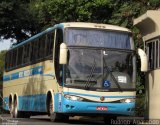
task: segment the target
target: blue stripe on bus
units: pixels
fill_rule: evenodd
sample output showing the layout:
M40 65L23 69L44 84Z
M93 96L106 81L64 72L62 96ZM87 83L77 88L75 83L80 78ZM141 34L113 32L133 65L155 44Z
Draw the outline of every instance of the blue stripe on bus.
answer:
M39 94L37 95L33 95L23 96L19 96L18 99L19 103L18 104L18 110L21 111L33 111L42 112L46 112L46 94ZM5 97L4 100L7 104L9 103L9 98L7 97ZM5 110L9 110L8 105L3 105L5 106L3 107Z
M13 73L15 74L11 74L11 80L18 79L19 77L19 73Z
M9 81L11 79L10 76L11 75L5 75L7 76L3 76L3 81Z
M8 81L17 79L26 77L40 74L43 74L43 66L40 66L26 70L14 73L9 75L3 76L3 81Z
M67 94L79 96L87 96L94 97L98 97L98 98L102 96L100 96L88 94L77 93L71 92L64 92L64 94ZM103 96L106 98L135 98L135 96Z

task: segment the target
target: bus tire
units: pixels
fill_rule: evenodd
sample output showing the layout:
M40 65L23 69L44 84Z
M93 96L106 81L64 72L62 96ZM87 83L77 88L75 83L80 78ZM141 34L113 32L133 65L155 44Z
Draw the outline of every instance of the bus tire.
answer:
M105 124L107 125L111 125L112 124L112 120L116 120L118 118L115 116L104 116L103 119Z
M16 94L14 95L13 106L13 118L24 118L22 116L25 114L19 111L18 110L18 104L19 106L18 99L18 95Z
M12 119L13 117L13 111L14 107L13 100L13 96L14 95L10 94L9 99L9 110L11 117Z
M50 116L50 120L53 122L63 122L61 121L65 122L68 122L69 118L69 117L70 116L59 113L52 113Z
M13 118L18 118L19 116L18 109L18 105L17 102L18 104L17 99L14 99L13 114Z
M48 94L48 96L47 101L48 99L47 103L48 107L47 105L48 109L47 107L48 113L49 117L50 115L50 120L53 122L58 122L62 121L65 122L63 121L67 122L69 120L69 116L67 115L61 114L63 113L58 113L54 111L54 102L51 94Z
M56 114L54 111L54 106L52 96L49 100L49 112L50 120L53 122L59 121L59 117L57 112Z
M67 115L61 114L62 119L64 122L68 122L69 120L69 115Z
M61 120L59 114L57 113L52 113L51 112L50 117L51 122L57 122Z

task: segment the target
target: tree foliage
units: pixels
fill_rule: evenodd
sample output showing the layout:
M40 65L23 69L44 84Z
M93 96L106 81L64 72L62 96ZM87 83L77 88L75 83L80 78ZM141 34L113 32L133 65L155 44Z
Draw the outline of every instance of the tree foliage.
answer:
M13 38L17 40L17 42L19 42L35 34L38 30L40 31L37 26L39 24L35 25L36 19L36 17L32 17L32 14L30 13L29 4L29 0L1 0L0 5L0 36L4 38L4 39Z
M126 27L131 29L135 32L137 32L133 25L133 19L143 13L148 9L156 9L160 7L160 1L158 0L102 0L33 0L35 1L29 0L1 0L0 5L0 36L5 39L9 38L13 38L20 42L25 39L47 28L48 27L52 26L57 23L63 22L80 21L87 22L106 23L118 25Z

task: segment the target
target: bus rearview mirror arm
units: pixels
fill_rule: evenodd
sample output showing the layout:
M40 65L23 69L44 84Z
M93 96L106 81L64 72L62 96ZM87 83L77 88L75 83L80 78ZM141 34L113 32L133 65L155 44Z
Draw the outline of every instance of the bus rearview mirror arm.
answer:
M61 43L60 48L60 53L59 60L59 64L67 64L67 45L65 43Z
M142 50L143 49L138 48L137 52L140 58L141 62L141 71L143 72L147 72L148 70L148 61L146 53Z

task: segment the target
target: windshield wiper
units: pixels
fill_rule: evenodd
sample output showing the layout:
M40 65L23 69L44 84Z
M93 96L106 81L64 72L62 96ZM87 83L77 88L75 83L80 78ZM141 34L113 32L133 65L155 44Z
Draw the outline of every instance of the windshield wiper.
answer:
M115 77L109 69L108 66L107 66L105 61L103 57L104 66L105 66L107 71L111 76L113 80L117 86L120 91L122 92L122 90L118 82Z
M95 70L96 64L95 59L94 57L94 61L90 71L88 79L86 83L85 84L85 88L88 89L89 89L91 85L90 84L91 81L93 77L93 74Z

